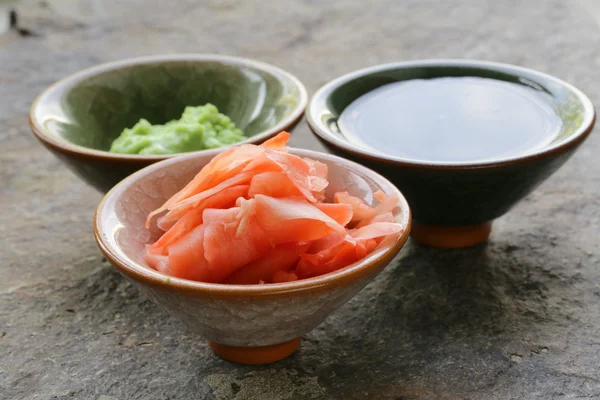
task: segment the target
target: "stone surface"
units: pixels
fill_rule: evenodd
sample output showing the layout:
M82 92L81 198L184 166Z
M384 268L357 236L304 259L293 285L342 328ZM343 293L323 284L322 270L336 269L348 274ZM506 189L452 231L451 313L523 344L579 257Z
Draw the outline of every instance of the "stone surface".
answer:
M600 33L593 1L555 0L484 0L292 1L99 1L24 1L17 6L21 30L0 37L0 241L0 399L8 399L382 399L600 399L600 158L600 140L597 131L565 166L509 214L497 221L489 244L468 250L446 251L427 249L410 243L399 256L373 283L306 337L297 355L268 367L240 367L215 358L204 342L145 299L103 260L93 241L91 219L101 195L84 185L34 140L27 126L27 109L38 92L59 78L93 64L138 55L178 52L214 52L253 57L279 65L297 75L311 92L338 75L365 66L397 60L446 57L476 58L520 64L554 74L584 89L596 103L600 100ZM321 148L303 122L294 133L294 145L317 149Z

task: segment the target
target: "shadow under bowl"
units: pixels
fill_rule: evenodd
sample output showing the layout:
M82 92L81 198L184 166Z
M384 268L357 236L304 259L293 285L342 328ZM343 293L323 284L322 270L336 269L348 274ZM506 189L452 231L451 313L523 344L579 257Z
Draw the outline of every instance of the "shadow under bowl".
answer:
M301 118L307 103L307 93L301 82L286 71L258 61L219 55L164 55L129 59L97 66L78 72L50 86L32 104L29 118L32 131L39 140L81 178L104 193L128 175L155 162L178 155L132 155L112 153L108 151L112 142L126 128L130 128L143 118L154 124L162 124L174 119L179 119L186 106L196 106L212 103L223 113L231 118L248 138L243 143L261 143L283 130L291 130ZM199 150L213 156L223 149Z
M399 187L411 205L414 220L412 235L415 240L436 247L468 247L487 240L493 220L503 215L565 163L592 130L595 123L595 110L589 98L573 86L552 76L521 67L490 62L459 60L425 60L387 64L368 68L345 75L330 82L317 91L310 101L306 111L307 122L312 130L331 151L359 162L379 172ZM470 162L440 162L397 157L353 142L338 126L338 120L343 111L355 100L365 94L386 84L416 79L430 79L443 77L478 77L510 82L541 92L552 101L554 109L562 121L562 128L556 137L547 145L530 152L509 157L486 159Z
M329 169L329 185L325 196L331 198L336 191L347 191L372 203L374 193L379 190L388 195L398 195L400 211L396 220L406 228L395 241L383 243L364 259L334 272L316 277L287 283L255 285L231 285L206 283L171 277L148 267L144 259L145 244L156 241L161 231L145 229L145 217L188 183L202 167L212 158L200 152L163 161L137 172L117 185L107 194L98 207L94 221L95 238L101 250L110 262L156 304L183 321L193 330L209 340L212 349L223 358L243 364L260 364L276 361L294 353L300 342L299 338L319 325L326 317L356 294L387 266L400 250L408 238L411 222L411 213L407 202L395 186L380 175L365 167L335 156L306 150L292 149L293 154L314 159L327 164Z

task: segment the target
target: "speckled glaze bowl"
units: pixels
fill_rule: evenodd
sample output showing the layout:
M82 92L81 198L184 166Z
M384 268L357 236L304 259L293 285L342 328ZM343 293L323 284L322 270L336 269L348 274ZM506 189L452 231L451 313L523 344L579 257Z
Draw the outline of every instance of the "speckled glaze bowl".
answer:
M411 237L422 243L436 247L467 247L488 240L493 219L500 217L553 173L567 160L591 132L595 123L595 110L589 98L570 84L545 74L516 66L487 62L459 60L426 60L382 65L357 71L343 76L323 86L312 98L306 111L307 122L315 134L334 152L357 161L378 171L399 187L411 205L414 221ZM404 80L472 76L512 82L545 92L552 100L559 116L563 121L563 129L549 145L528 153L506 158L488 159L472 162L438 162L396 157L358 145L350 141L338 127L337 120L345 108L360 96L383 85Z
M154 124L180 118L185 106L203 105L210 102L218 107L219 111L229 116L249 138L241 143L259 143L284 130L291 130L301 118L307 103L307 93L301 82L290 74L276 67L253 60L217 55L164 55L130 59L101 65L81 71L50 86L32 104L29 117L32 131L39 140L81 178L102 192L106 192L122 179L134 172L153 163L174 156L170 155L151 156L114 154L108 151L113 140L126 128L132 127L142 117ZM221 149L201 150L209 156L215 156Z
M241 363L254 364L273 362L292 354L298 347L301 336L312 330L330 314L362 289L393 259L407 240L411 223L411 216L408 204L396 187L380 175L367 168L336 156L304 150L291 150L294 154L315 159L328 165L330 183L326 195L331 197L335 192L345 190L372 203L374 191L380 190L389 195L396 193L400 199L397 221L407 227L395 241L382 245L361 261L329 274L288 283L257 285L230 285L205 283L169 277L146 266L144 259L144 245L159 238L159 232L147 230L144 225L147 214L161 205L195 176L198 171L212 159L208 154L196 153L171 159L150 166L125 179L108 193L98 207L95 217L95 236L101 250L112 264L154 302L182 320L192 329L208 339L212 349L223 358Z

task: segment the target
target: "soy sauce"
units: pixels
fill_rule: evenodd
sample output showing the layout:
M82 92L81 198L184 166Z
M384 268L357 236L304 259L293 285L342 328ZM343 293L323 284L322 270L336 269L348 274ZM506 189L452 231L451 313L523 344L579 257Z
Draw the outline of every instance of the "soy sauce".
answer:
M548 145L559 135L563 123L553 106L551 96L527 86L499 80L474 77L448 77L423 80L408 80L382 86L358 98L345 109L338 120L340 131L351 142L383 154L414 160L436 162L468 162L489 160L525 154Z

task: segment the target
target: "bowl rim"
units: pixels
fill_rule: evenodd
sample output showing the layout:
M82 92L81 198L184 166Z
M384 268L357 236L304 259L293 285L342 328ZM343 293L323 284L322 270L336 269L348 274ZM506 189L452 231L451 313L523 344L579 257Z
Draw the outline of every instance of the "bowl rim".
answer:
M43 143L64 152L74 155L82 155L96 159L111 160L118 159L123 162L141 161L154 162L184 154L197 153L216 155L223 149L237 145L260 143L274 136L282 130L291 129L302 117L308 103L308 93L303 83L294 75L279 67L253 59L219 54L188 53L184 54L171 54L144 56L130 58L98 64L81 70L67 76L55 82L40 93L31 104L29 111L29 125L34 135ZM106 72L132 66L168 62L217 62L234 66L255 68L276 77L283 76L299 89L299 102L290 115L271 128L235 144L214 149L199 150L191 152L157 155L147 155L112 153L108 151L98 150L75 144L54 134L41 125L35 117L35 113L43 97L55 91L59 91L71 83L75 84L87 78Z
M453 169L473 169L497 167L518 164L542 158L551 155L560 153L577 146L586 139L593 129L596 118L595 108L589 97L576 87L567 82L548 74L528 68L510 64L496 62L464 59L426 59L420 60L394 62L382 64L360 69L340 76L320 87L311 98L305 112L306 121L311 130L321 139L327 143L356 157L379 163L396 166L442 170ZM317 117L323 110L317 108L316 102L325 100L336 89L353 79L392 69L422 67L440 67L443 66L470 67L504 72L520 77L526 74L544 78L565 88L575 95L584 106L584 119L577 131L562 140L536 150L514 156L492 158L479 161L466 161L442 162L412 159L377 153L368 149L339 138L322 124Z
M108 192L100 202L94 215L94 235L98 246L107 259L121 272L139 282L166 290L198 296L222 298L249 298L279 296L294 293L322 290L350 283L361 277L382 269L393 259L407 241L411 229L412 215L408 202L399 189L383 176L362 165L331 154L304 149L290 148L290 152L305 157L315 157L341 164L366 176L380 186L388 187L399 196L400 210L396 220L407 227L395 241L373 252L357 262L333 272L319 276L291 282L260 285L240 285L207 283L172 277L136 262L128 257L124 259L108 240L108 236L114 234L101 231L102 220L106 218L106 204L110 201L116 201L134 182L159 170L194 158L205 158L206 154L196 153L165 160L146 167L127 177Z

